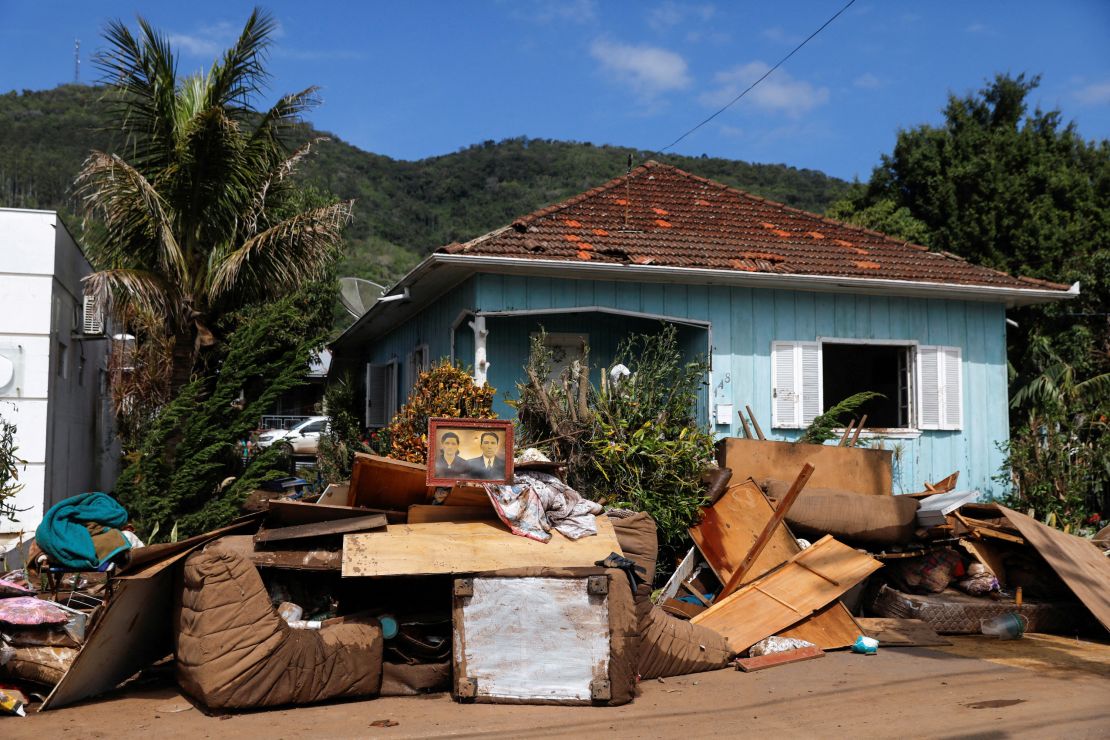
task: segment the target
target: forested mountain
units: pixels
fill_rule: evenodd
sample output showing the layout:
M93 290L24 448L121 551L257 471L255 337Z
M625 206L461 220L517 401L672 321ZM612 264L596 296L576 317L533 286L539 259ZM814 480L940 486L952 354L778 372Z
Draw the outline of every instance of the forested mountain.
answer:
M409 162L369 153L306 125L303 140L325 134L330 140L318 144L303 169L304 180L321 190L356 200L354 221L346 231L347 252L340 272L388 282L438 246L471 238L506 224L515 218L600 184L625 172L629 153L638 164L648 153L621 147L522 138L484 142L450 154ZM52 90L12 92L0 96L0 206L59 209L75 224L71 183L89 149L114 150L122 147L105 128L102 88L66 84ZM690 171L799 208L820 212L846 192L848 183L813 170L801 170L783 165L758 165L716 158L667 156L657 158Z

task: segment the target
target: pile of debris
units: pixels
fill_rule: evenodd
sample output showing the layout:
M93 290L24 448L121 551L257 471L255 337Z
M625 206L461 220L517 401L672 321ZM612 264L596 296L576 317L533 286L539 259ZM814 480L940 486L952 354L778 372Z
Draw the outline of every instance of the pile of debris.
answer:
M728 439L720 447L719 468L705 477L709 501L691 535L694 545L662 589L653 593L658 551L655 523L643 512L603 511L564 484L559 464L531 458L517 462L512 485L466 484L430 489L425 465L359 454L349 483L332 485L316 500L260 490L247 501L247 514L227 527L182 542L144 546L124 536L126 516L82 513L71 519L92 539L117 530L128 546L93 548L86 562L61 565L62 551L51 541L0 584L0 694L15 702L42 699L41 709L60 707L114 688L160 661L189 695L212 711L296 705L341 698L411 695L448 690L461 702L617 705L633 701L639 681L727 667L752 671L848 648L867 654L882 646L945 644L944 633L1079 630L1093 617L1110 629L1109 562L1090 542L1050 529L1018 513L955 491L955 475L919 495L892 496L888 459L865 450Z

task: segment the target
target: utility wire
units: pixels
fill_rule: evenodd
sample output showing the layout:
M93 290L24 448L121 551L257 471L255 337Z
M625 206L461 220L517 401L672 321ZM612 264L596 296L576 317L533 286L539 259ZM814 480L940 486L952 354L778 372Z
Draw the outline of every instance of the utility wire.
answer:
M666 146L654 152L652 156L660 154L671 148L718 116L737 102L776 70L854 4L855 0L849 0L849 2L778 62L746 89L717 111Z

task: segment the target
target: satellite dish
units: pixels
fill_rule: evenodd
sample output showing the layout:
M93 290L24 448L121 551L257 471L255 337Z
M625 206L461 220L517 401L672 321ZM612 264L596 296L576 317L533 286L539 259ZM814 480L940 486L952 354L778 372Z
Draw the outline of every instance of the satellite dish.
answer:
M360 317L373 306L386 291L386 287L365 279L354 277L343 277L339 279L340 293L340 301L346 310L356 319Z

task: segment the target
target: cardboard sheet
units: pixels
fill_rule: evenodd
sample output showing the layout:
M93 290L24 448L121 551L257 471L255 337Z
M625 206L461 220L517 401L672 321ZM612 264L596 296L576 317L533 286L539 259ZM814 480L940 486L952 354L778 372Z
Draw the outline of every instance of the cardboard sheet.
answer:
M1011 525L1021 532L1027 544L1035 548L1076 596L1106 629L1110 631L1110 561L1099 548L1089 541L1049 527L1021 513L999 506Z

